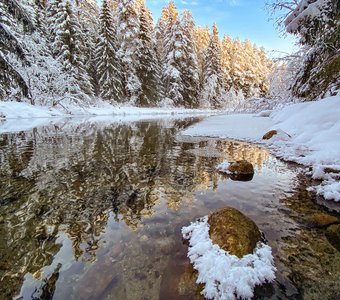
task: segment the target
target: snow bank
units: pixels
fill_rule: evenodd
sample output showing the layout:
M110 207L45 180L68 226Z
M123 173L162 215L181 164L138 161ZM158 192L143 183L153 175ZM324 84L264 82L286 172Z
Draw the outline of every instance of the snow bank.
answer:
M312 178L322 180L322 183L313 190L328 200L340 201L340 186L339 182L340 172L340 95L336 95L319 101L295 104L273 113L272 118L274 122L274 128L281 129L293 137L287 141L276 140L266 142L274 149L276 154L284 159L294 161L303 165L312 167L312 172L308 173L314 177Z
M198 124L190 127L185 130L181 133L182 135L195 136L204 136L222 138L228 138L244 140L256 140L262 138L263 134L269 130L273 124L270 118L264 118L256 117L252 114L230 114L228 115L220 115L211 117L204 120Z
M15 118L42 118L58 116L70 117L71 116L98 115L151 115L188 114L208 114L217 113L215 111L204 109L187 109L179 107L175 108L164 107L156 108L146 108L130 106L118 106L103 102L96 106L81 106L74 104L69 104L65 106L50 107L34 105L24 102L0 102L0 118L12 119Z
M275 273L276 269L273 264L273 258L271 248L263 243L259 243L253 253L240 258L230 254L222 249L218 246L213 244L209 236L209 230L208 217L206 216L186 227L182 227L182 234L185 239L189 240L189 247L188 256L195 269L198 271L198 276L197 283L201 283L205 284L202 294L207 298L212 299L224 299L226 300L239 298L244 299L251 299L254 295L254 287L267 281L270 282L275 279Z
M142 108L130 106L116 106L106 103L101 103L97 106L82 106L69 104L62 107L51 107L32 105L25 102L0 102L0 134L3 133L15 132L28 130L36 127L56 124L71 117L76 122L86 122L95 118L106 119L106 121L118 121L131 122L145 119L149 120L154 119L159 119L160 116L168 118L177 117L176 118L203 115L209 115L216 114L216 111L197 109L171 108L167 107L157 108Z
M306 172L314 178L322 180L321 184L315 188L311 189L328 200L340 201L340 186L339 182L340 174L340 94L318 101L293 104L272 112L270 118L256 117L250 114L226 115L221 115L210 117L195 125L181 132L182 135L215 137L222 138L229 138L257 142L266 143L277 156L289 161L293 161L308 167L312 167L312 172ZM263 141L262 136L267 132L273 129L277 130L279 134L267 141Z

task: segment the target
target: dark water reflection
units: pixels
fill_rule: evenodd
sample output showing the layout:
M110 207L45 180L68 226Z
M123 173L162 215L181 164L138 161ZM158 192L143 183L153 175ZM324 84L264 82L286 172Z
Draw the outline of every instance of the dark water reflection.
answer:
M296 181L295 171L273 157L264 149L244 143L211 139L188 139L176 136L178 131L199 119L105 124L90 123L40 128L24 133L1 135L0 140L0 279L0 293L3 300L16 296L27 299L200 299L199 292L193 283L193 276L186 255L187 246L182 242L180 231L182 226L211 211L228 205L239 209L255 220L263 231L277 256L280 250L279 240L295 233L297 226L296 221L288 215L278 199L288 195ZM254 178L248 182L233 181L218 174L215 170L216 165L224 160L246 159L254 164L256 172ZM279 296L283 298L298 292L284 273L278 275L278 283L257 291L258 298Z

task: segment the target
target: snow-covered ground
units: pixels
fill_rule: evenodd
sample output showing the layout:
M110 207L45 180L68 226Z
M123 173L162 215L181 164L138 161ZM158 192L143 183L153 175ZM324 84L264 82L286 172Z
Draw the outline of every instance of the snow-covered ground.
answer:
M194 136L202 136L222 138L228 138L253 141L262 138L263 134L269 130L273 125L272 119L266 118L256 117L251 114L229 114L227 115L220 115L208 118L196 125L192 126L188 128L182 132L183 135Z
M136 121L143 119L154 119L174 117L183 117L203 115L209 115L216 114L216 111L204 109L190 109L166 107L162 108L144 108L128 106L116 106L106 103L101 103L97 106L84 106L80 107L75 105L68 105L64 108L60 107L56 108L44 106L31 105L24 102L0 102L0 134L3 133L15 132L28 130L36 127L55 124L59 123L67 118L73 118L75 122L90 121L94 120L96 121L105 119L110 122L121 121L129 122Z
M230 138L265 143L271 148L276 155L290 161L293 161L306 166L306 173L322 181L317 187L309 188L328 200L340 201L340 94L336 96L329 97L319 101L294 104L273 112L269 118L252 115L221 115L208 118L197 124L190 127L182 132L183 135L196 136L204 136L226 138ZM262 136L271 129L275 129L279 131L288 133L291 136L280 134L268 141L263 141ZM312 171L308 171L308 167L312 167Z

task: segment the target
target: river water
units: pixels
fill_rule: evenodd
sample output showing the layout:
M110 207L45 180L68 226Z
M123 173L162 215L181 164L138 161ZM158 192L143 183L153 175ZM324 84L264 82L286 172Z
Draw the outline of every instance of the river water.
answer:
M276 282L256 289L256 299L320 299L335 299L340 293L338 282L340 254L326 239L322 229L307 227L303 216L326 210L316 204L312 195L307 192L295 166L287 164L275 158L265 149L255 145L229 140L183 137L178 132L201 119L187 118L128 122L74 122L36 128L23 132L0 135L0 299L168 299L201 299L199 286L195 286L195 275L186 256L187 246L180 234L181 227L219 208L230 206L237 208L255 221L263 232L273 250L278 271ZM216 172L216 166L225 159L232 160L246 159L255 166L255 175L250 182L233 181Z

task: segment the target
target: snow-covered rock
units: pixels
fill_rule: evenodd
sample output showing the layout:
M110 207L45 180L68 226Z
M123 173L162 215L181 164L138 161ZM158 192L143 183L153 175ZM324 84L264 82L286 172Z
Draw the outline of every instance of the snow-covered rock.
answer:
M243 299L251 299L254 295L254 287L263 283L275 280L275 270L271 248L263 243L259 242L253 252L240 258L227 252L211 241L209 234L209 228L208 217L206 216L186 227L182 228L183 237L189 241L189 247L188 256L195 269L198 271L198 276L197 283L203 283L205 286L201 293L208 299L224 299L228 300L240 298Z

